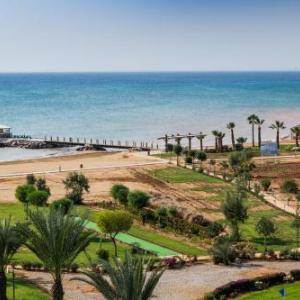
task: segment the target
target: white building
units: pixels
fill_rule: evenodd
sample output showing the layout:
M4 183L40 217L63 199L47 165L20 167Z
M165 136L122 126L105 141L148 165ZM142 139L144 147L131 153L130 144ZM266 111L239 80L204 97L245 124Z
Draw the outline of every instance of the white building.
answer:
M12 133L11 132L11 128L5 125L1 125L0 123L0 138L7 138L11 137Z

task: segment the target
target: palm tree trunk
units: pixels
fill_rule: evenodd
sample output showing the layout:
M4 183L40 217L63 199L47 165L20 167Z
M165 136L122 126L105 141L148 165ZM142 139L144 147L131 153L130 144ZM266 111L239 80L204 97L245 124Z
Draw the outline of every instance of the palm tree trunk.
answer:
M296 133L296 146L299 147L299 135L300 134Z
M0 300L6 300L8 299L6 294L7 286L7 281L4 269L3 270L3 266L0 271Z
M55 300L63 300L64 296L64 292L62 282L61 274L56 274L54 281L54 283L51 289L52 299Z
M235 148L235 141L234 132L232 128L231 130L231 134L232 146L234 150Z
M200 139L200 150L203 151L203 141L204 140Z
M280 145L279 132L279 130L277 130L276 141L278 149L279 151Z
M117 247L116 241L114 237L111 237L112 241L114 245L115 258L116 257L118 256Z
M252 147L255 147L255 133L254 122L252 125Z
M218 139L219 138L215 137L215 149L217 152L218 148Z
M177 155L177 166L179 166L179 155Z
M261 147L261 128L259 125L258 130L258 145L260 149Z
M267 252L267 240L265 235L264 237L264 244L265 252Z

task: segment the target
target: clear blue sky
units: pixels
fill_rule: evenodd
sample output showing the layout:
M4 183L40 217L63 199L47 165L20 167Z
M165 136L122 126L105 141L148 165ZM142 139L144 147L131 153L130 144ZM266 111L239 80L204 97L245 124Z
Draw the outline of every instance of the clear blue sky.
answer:
M53 71L120 71L189 70L193 71L210 70L292 70L300 67L300 0L144 0L2 0L0 8L0 72Z

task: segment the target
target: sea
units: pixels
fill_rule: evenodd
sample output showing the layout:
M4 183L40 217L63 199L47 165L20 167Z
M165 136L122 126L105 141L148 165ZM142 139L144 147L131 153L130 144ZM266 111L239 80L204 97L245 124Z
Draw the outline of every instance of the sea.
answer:
M229 122L236 122L236 136L250 137L251 131L246 117L254 113L266 121L262 131L264 140L274 140L276 134L268 127L277 119L285 122L287 129L282 132L282 136L288 135L290 127L300 123L300 72L201 72L97 73L0 73L0 124L11 126L14 135L29 135L35 138L52 137L94 138L110 140L157 142L157 139L165 134L182 134L203 132L208 135L205 142L213 143L212 130L218 130L226 133L225 142L229 140L229 133L225 126ZM32 150L24 151L0 149L0 160L18 159L44 155L43 151L36 152ZM45 155L53 155L53 151L49 154L46 150Z

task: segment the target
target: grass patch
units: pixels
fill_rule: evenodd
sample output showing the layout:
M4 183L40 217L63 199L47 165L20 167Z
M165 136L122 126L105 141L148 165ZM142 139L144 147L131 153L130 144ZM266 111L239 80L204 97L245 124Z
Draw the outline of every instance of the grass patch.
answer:
M300 282L295 282L297 283L278 285L262 291L255 292L248 294L242 296L236 299L243 300L264 300L277 299L281 299L282 297L279 292L281 288L285 288L286 292L286 297L285 295L284 299L289 300L297 300L299 299L300 291Z
M199 181L205 183L222 183L221 179L216 178L200 173L195 172L189 169L182 168L176 167L166 167L168 168L164 168L151 171L150 174L164 181L171 183L182 183L195 182Z
M170 249L180 253L193 256L194 255L198 256L203 255L207 255L207 250L202 248L197 248L199 247L189 245L177 240L169 238L159 234L152 230L147 229L137 226L133 226L129 232L132 235L139 238L152 242L156 244Z
M15 278L15 293L16 299L20 300L37 299L35 300L41 299L46 300L51 299L50 295L40 289L34 285L27 281L21 278ZM13 299L13 288L12 279L9 275L8 280L7 293L8 299Z

